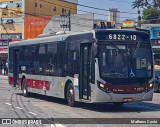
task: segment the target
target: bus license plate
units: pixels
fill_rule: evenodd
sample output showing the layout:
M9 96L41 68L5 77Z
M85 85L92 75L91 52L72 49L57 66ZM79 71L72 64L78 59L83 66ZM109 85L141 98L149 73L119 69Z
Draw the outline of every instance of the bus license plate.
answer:
M132 102L133 100L133 98L123 98L123 102Z

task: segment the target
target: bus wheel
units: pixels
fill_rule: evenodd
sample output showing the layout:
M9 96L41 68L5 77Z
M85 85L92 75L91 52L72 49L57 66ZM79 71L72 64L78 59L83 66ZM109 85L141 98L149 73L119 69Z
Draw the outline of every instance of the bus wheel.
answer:
M160 91L160 85L159 83L157 92L159 93Z
M124 102L115 102L113 103L115 107L116 105L118 107L119 106L123 106Z
M22 91L24 96L27 97L29 96L29 93L27 87L26 79L23 79L22 84Z
M67 101L69 106L74 107L76 104L74 96L74 89L72 84L71 82L68 86L67 91Z

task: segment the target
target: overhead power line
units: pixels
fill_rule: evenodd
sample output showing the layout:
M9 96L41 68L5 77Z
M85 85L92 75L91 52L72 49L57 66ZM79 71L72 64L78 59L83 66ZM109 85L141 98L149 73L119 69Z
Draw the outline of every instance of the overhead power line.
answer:
M133 2L128 2L125 0L124 1L120 0L109 0L107 1L113 2L126 3L131 3Z
M99 8L91 6L84 5L80 4L75 4L77 5L88 8L102 11L111 11L106 9L100 8ZM69 7L69 6L60 5L52 2L50 2L43 0L38 0L41 1L55 5L63 7L69 8L73 10L76 10L84 12L84 11L85 10L81 10ZM122 12L121 12L119 13L133 14L138 14L136 13ZM55 1L60 1L63 2L61 0L57 0ZM93 12L87 12L89 13L93 13ZM106 16L108 15L102 14L105 16ZM100 14L98 13L94 13L95 14ZM85 11L86 12L88 11Z

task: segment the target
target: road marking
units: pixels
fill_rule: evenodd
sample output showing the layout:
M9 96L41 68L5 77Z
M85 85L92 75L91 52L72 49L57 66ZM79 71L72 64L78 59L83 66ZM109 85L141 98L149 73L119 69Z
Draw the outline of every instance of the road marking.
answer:
M16 108L22 110L20 109L24 109L20 107L16 107Z
M15 109L11 109L11 110L16 111Z
M51 127L66 127L64 125L60 124L51 124Z
M29 113L33 115L38 115L36 113L30 112Z
M9 105L13 105L12 104L5 102L5 104Z

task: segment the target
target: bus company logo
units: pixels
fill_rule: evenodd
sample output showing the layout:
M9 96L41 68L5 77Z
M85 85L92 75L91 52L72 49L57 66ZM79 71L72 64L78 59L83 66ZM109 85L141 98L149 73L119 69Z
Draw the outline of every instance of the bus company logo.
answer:
M2 124L12 124L11 119L2 119Z

